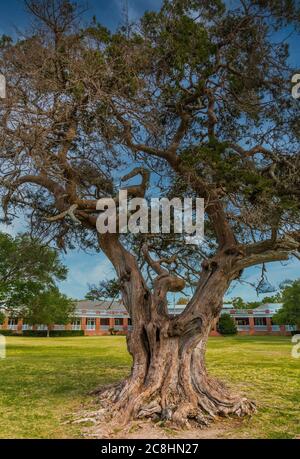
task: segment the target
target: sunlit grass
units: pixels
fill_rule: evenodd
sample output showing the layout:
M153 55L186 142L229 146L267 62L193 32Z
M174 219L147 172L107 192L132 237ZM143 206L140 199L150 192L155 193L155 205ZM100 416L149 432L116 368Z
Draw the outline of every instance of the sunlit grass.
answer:
M290 338L282 337L251 337L219 338L211 339L207 356L208 366L211 373L228 382L232 388L236 388L258 403L258 414L248 421L241 423L240 427L235 432L236 436L255 438L293 438L300 434L300 359L292 358L291 353L292 346Z
M43 338L19 338L7 337L8 348L6 360L0 360L0 438L67 438L80 437L79 428L65 422L69 414L74 412L89 399L88 392L98 386L120 380L129 372L131 359L126 350L125 337ZM233 388L245 393L259 404L259 412L253 418L234 425L234 429L224 435L255 438L292 438L300 434L300 359L291 358L291 342L289 338L277 337L236 337L232 338L210 338L207 359L210 373L226 381Z

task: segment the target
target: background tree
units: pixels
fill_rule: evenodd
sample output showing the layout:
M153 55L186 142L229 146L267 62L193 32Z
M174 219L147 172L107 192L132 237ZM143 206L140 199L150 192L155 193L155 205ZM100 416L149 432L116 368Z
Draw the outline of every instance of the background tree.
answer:
M298 330L300 330L300 280L295 280L297 281L292 282L289 286L285 287L282 293L282 299L283 305L282 309L277 312L272 318L273 322L282 325L296 325Z
M42 324L47 326L47 336L49 337L52 324L61 325L65 325L69 323L74 316L75 310L75 305L74 301L63 294L62 295L57 287L51 287L41 292L33 298L31 302L22 312L22 316L26 322L32 325Z
M227 335L233 335L237 334L237 327L234 320L230 315L231 314L222 314L219 319L218 326L218 332L222 335L226 336Z
M232 300L232 304L234 309L247 309L247 304L241 297L237 297Z
M261 301L255 301L251 302L247 302L247 308L245 309L254 309L260 306L261 305Z
M67 275L67 268L61 263L58 252L48 247L37 240L33 239L26 235L19 235L14 238L8 234L0 233L0 306L5 310L11 314L19 312L23 306L30 305L36 295L48 288L54 286L56 281L65 279Z
M111 33L94 21L85 29L78 25L78 12L70 2L56 0L25 2L36 23L33 33L15 43L2 42L0 56L0 71L6 76L8 96L0 105L0 169L5 219L11 222L15 212L21 210L27 214L32 231L66 250L76 244L86 248L100 248L110 260L115 268L124 304L132 320L133 328L128 337L128 348L133 357L132 373L124 382L100 392L104 404L120 416L123 422L133 417L156 417L182 424L189 422L205 424L220 415L235 414L239 416L252 413L255 408L246 398L230 393L223 385L208 375L205 366L205 348L211 325L220 314L224 296L233 280L239 279L244 269L256 265L288 259L293 254L299 256L300 239L299 216L299 105L291 96L290 77L296 70L288 66L288 44L284 42L275 44L273 32L288 24L291 29L299 24L299 7L289 0L235 2L233 7L220 0L165 0L160 11L146 13L137 26L128 33ZM197 196L205 199L206 239L201 246L187 246L181 235L131 236L120 234L96 234L97 200L103 196L116 198L116 189L125 173L123 184L131 197L156 195L172 197ZM183 312L175 317L168 315L168 294L192 288L194 294ZM125 183L139 175L141 182L130 185Z
M4 322L5 321L5 317L6 317L4 313L0 311L0 324L1 326Z
M282 292L279 292L275 295L271 296L267 296L262 299L262 304L273 303L278 303L282 302Z
M119 298L121 293L119 280L114 279L106 281L102 281L97 285L89 285L89 291L86 296L86 299L96 301L100 301L104 299L114 300Z

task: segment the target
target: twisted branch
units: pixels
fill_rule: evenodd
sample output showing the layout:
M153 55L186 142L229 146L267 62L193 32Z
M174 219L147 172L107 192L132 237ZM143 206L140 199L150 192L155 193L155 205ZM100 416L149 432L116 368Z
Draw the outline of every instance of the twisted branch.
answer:
M81 224L81 221L76 217L74 212L78 209L78 204L74 204L68 209L55 216L44 218L49 222L55 222L63 220L66 216L69 216L72 220L73 222L77 224Z

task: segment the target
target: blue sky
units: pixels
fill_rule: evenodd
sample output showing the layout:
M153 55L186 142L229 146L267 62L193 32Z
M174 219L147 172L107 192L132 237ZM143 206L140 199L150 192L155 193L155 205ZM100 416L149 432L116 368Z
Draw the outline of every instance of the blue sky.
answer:
M61 284L61 290L72 297L82 299L87 291L87 284L97 283L101 280L113 277L114 273L110 262L101 254L88 255L77 250L75 250L61 257L69 269L68 280ZM7 1L0 0L0 34L8 34L13 35L17 29L22 29L26 28L27 21L22 0L13 0ZM114 29L120 25L122 18L122 0L88 0L90 9L87 16L96 15L99 21L110 28ZM290 262L269 264L267 276L270 283L276 288L283 280L300 278L300 262L293 258ZM162 0L129 0L129 12L131 20L139 17L144 11L159 8ZM246 284L237 284L228 292L228 297L241 296L247 301L258 299L255 289ZM300 69L300 35L289 37L291 55L290 59L292 64ZM260 266L245 271L243 278L247 283L255 283L260 276ZM13 227L0 226L0 230L6 231L14 234L24 230L21 218ZM289 32L284 32L287 37Z

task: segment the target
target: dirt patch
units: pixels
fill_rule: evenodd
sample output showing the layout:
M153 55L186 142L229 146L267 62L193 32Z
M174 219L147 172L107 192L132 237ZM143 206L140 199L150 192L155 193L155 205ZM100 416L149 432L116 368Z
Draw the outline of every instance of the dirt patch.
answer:
M122 426L118 423L107 418L105 410L98 409L97 411L91 411L85 410L77 414L72 423L78 424L81 428L83 438L104 439L213 439L236 438L236 434L244 422L242 419L222 418L217 419L216 422L207 427L202 428L191 425L182 429L176 427L166 422L159 422L155 423L149 420L131 421L128 425Z
M146 422L133 422L128 426L122 429L115 426L99 425L89 429L84 432L84 437L90 438L129 439L215 439L230 438L234 429L226 423L220 423L216 426L199 429L190 429L178 430L171 426L162 426L156 425L151 422Z

